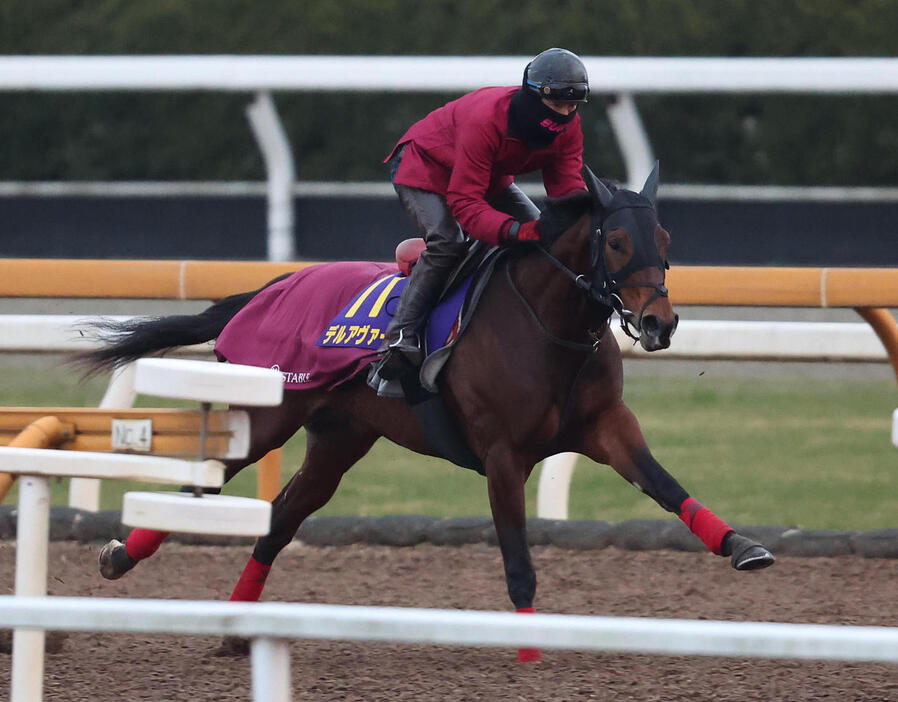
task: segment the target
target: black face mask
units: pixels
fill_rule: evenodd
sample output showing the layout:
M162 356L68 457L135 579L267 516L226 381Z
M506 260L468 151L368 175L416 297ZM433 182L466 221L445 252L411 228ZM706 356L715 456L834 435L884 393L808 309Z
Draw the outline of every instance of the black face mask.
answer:
M521 88L512 97L509 109L508 126L509 135L522 141L529 147L533 149L549 148L557 136L565 131L565 126L573 120L577 112L572 112L568 115L559 114L543 103L541 99L529 90Z

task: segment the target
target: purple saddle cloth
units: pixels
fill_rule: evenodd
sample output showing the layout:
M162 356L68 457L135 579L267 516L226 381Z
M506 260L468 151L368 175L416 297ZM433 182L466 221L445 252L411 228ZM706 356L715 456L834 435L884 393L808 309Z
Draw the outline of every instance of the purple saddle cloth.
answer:
M375 358L402 291L408 279L399 273L396 264L369 262L337 262L311 266L299 271L261 291L231 319L216 341L215 352L219 360L280 370L287 389L332 389L362 373ZM452 341L458 329L459 312L469 285L468 280L434 310L426 332L427 353L431 353Z

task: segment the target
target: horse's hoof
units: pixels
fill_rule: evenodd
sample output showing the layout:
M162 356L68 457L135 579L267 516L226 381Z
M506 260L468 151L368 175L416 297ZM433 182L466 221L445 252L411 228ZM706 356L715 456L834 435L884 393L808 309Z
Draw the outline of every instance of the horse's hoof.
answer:
M218 648L213 651L212 655L216 657L244 657L250 655L250 639L242 637L232 636L224 636Z
M773 554L760 544L740 535L733 533L730 539L731 555L731 564L734 569L744 571L759 570L770 566L776 561Z
M102 577L109 580L119 579L136 565L136 561L130 557L123 543L116 539L111 539L101 550L98 557L98 561L99 571Z

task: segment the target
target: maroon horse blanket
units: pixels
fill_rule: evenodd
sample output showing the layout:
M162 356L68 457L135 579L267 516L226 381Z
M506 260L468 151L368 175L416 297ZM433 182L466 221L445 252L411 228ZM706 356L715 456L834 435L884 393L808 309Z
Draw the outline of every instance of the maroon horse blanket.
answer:
M281 372L287 389L331 389L354 377L374 360L388 322L398 300L401 286L389 283L399 271L395 264L371 262L336 262L307 267L264 289L233 317L217 339L215 352L219 359L241 364L277 369ZM351 308L357 296L364 297L364 307ZM352 312L353 319L346 319L346 312Z

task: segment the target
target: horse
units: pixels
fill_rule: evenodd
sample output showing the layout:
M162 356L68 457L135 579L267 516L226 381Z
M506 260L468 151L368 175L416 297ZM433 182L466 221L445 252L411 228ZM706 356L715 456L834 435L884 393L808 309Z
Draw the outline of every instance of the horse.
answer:
M541 243L510 245L483 290L479 305L440 376L441 395L469 448L482 464L510 600L517 612L532 612L537 583L527 539L524 485L536 464L552 454L572 451L609 466L668 511L677 515L711 552L729 559L733 568L743 571L765 568L776 560L771 552L734 529L690 495L651 454L634 413L624 403L621 351L609 326L615 312L626 333L649 352L669 347L678 322L665 283L670 235L659 223L656 207L658 164L639 192L616 187L585 169L586 191L548 202L540 216ZM382 436L417 453L438 455L405 399L379 397L359 373L332 390L286 390L281 407L243 407L251 419L251 445L247 458L226 460L226 481L304 428L308 437L305 460L272 503L271 533L258 539L230 600L258 601L275 557L294 537L303 520L329 502L344 475ZM95 370L110 368L139 357L217 338L232 318L264 288L223 299L197 315L183 315L114 324L104 346L80 355ZM119 578L158 548L167 534L135 528L124 543L111 540L99 554L100 573L107 579ZM521 661L539 657L521 650Z

